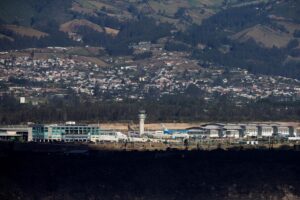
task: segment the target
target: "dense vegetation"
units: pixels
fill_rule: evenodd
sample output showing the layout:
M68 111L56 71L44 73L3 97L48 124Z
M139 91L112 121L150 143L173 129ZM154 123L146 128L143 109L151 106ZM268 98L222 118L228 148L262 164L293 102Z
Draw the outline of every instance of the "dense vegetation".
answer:
M142 108L146 110L148 115L147 122L170 121L182 122L193 121L237 121L277 120L300 120L300 102L289 103L283 102L274 102L267 100L256 102L251 102L243 106L237 106L235 102L226 97L222 97L212 102L206 102L200 98L191 98L188 94L183 96L167 96L158 101L154 100L150 100L138 102L132 101L127 101L120 103L110 101L96 102L92 103L88 102L80 102L78 97L72 96L64 98L54 98L47 103L40 106L35 106L28 104L19 104L13 97L5 96L1 98L0 105L0 124L8 124L25 123L29 121L36 122L62 122L68 120L92 122L120 121L129 122L137 119L137 112Z
M69 12L69 8L70 8L72 4L72 0L42 0L44 1L36 0L25 0L27 1L19 0L0 0L0 17L3 23L10 24L16 24L25 26L29 26L45 31L44 27L45 28L51 28L47 25L50 23L61 23L72 19L73 14Z
M14 41L10 41L9 39L0 39L0 50L15 49L21 49L31 47L63 46L77 46L84 45L101 46L106 48L107 52L111 55L115 56L120 55L127 55L132 53L132 50L129 48L130 44L141 41L147 41L156 42L159 38L164 37L170 35L170 31L172 27L170 24L163 23L157 24L155 20L141 15L139 20L135 20L124 23L123 24L119 22L119 27L120 31L118 35L114 37L104 33L100 33L90 28L86 27L78 27L77 33L83 36L83 43L76 42L70 39L67 34L60 31L58 31L58 26L57 22L52 21L48 23L47 27L43 27L44 31L51 35L39 39L32 37L27 37L21 36L16 34L11 31L6 30L0 27L0 33L4 34L7 36L14 38ZM101 24L105 24L108 22L98 22Z

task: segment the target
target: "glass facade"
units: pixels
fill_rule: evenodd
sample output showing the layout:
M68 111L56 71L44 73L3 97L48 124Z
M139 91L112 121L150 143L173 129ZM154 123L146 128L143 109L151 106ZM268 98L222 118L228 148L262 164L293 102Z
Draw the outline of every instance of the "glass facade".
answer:
M100 128L95 126L79 125L34 125L32 128L32 136L34 141L38 141L42 140L46 141L64 141L68 142L73 141L89 141L93 138L99 136L101 133Z
M34 140L43 140L47 137L48 133L48 129L47 128L45 132L45 126L43 125L36 125L32 127L32 135Z

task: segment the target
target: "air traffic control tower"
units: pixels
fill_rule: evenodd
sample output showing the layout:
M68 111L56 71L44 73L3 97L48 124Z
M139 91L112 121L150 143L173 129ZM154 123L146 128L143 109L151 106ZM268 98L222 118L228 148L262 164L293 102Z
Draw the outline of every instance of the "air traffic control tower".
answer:
M140 136L144 134L144 123L146 118L146 114L145 110L140 110L139 113L138 117L139 115L139 132Z

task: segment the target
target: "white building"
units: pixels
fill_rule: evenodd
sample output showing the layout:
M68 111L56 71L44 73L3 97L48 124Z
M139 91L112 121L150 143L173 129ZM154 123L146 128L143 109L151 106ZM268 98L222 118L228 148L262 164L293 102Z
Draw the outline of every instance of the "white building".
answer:
M140 136L144 135L144 125L146 117L145 111L143 110L141 110L138 116L139 118L139 132Z
M272 126L264 125L260 127L261 130L260 131L261 133L259 134L263 137L271 137L274 133L274 128Z
M277 134L281 136L289 136L290 134L290 128L286 126L279 126L277 129Z
M201 127L203 128L203 129L207 131L209 137L212 138L219 138L223 136L223 125L221 124L207 124Z
M120 132L108 131L102 131L102 133L98 135L95 135L91 136L91 141L96 142L116 142L127 141L128 139L128 137L124 134Z
M20 97L20 104L25 104L26 102L26 98L24 97Z
M257 137L258 135L258 127L255 125L246 125L244 128L244 137Z
M234 125L228 124L224 126L224 137L231 138L233 138L238 139L241 135L242 130L241 126L237 125Z
M294 132L294 134L296 137L300 136L300 127L297 127Z

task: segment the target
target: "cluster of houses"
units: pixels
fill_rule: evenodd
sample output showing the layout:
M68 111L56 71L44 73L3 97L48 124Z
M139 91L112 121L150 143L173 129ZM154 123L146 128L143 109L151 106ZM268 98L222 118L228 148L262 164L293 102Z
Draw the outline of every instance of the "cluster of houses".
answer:
M164 95L180 94L189 91L188 89L197 87L201 92L205 100L209 101L214 99L216 94L222 95L226 94L231 96L236 99L249 100L265 98L274 98L282 100L295 100L300 99L300 80L276 76L267 76L251 74L246 70L237 68L228 70L224 70L223 66L216 66L211 64L205 66L196 60L191 59L189 54L185 52L172 52L164 50L163 45L153 44L150 42L141 42L132 46L135 53L140 54L144 52L151 52L151 56L145 59L137 60L130 57L113 57L103 56L99 58L106 67L104 67L86 60L78 56L48 58L24 56L14 57L7 55L0 56L0 83L7 86L0 89L0 93L11 93L18 97L23 96L28 99L34 97L39 98L43 98L59 94L63 95L68 92L67 88L73 91L79 95L83 95L93 99L102 100L108 98L111 100L122 101L127 98L132 99L143 99L155 95L156 99ZM61 53L72 49L65 48L60 50L55 48L47 50Z

